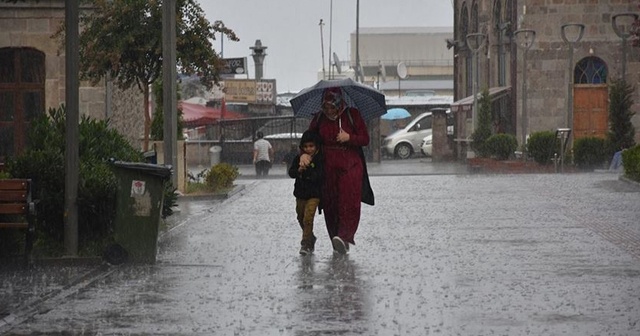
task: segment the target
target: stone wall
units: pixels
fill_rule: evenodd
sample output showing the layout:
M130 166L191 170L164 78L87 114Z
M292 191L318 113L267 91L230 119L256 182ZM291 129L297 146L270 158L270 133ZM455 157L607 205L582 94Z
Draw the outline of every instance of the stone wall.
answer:
M531 118L529 123L531 132L543 130L554 130L559 127L566 127L568 82L573 80L573 71L577 63L585 57L594 56L606 62L608 73L607 83L621 76L622 64L621 65L622 54L621 39L615 34L611 23L613 15L626 12L638 12L637 5L629 1L619 1L613 0L603 1L567 0L527 0L526 14L521 14L522 23L520 28L536 29L536 41L530 51L528 59L528 112ZM583 39L575 45L571 71L569 71L569 50L561 35L561 26L568 23L581 23L585 25ZM640 83L640 50L629 45L627 55L627 82L634 84ZM636 87L634 111L638 114L633 120L636 129L640 129L640 96ZM567 38L576 37L575 31L567 30ZM636 141L640 143L640 133L636 133ZM518 94L523 89L519 80ZM521 68L519 67L517 76L521 76ZM521 65L522 59L520 53L518 61ZM517 105L521 106L521 94ZM519 12L524 9L520 5Z
M45 56L46 71L45 90L45 105L46 109L59 107L65 100L65 70L64 41L52 37L64 22L64 1L46 0L41 0L37 2L0 3L0 47L31 47L43 52ZM121 90L114 86L113 90L106 90L105 80L94 86L87 82L81 82L79 90L79 111L81 115L86 115L96 119L110 118L110 125L116 129L128 139L132 145L136 146L143 133L144 120L142 95L136 87L125 91ZM107 92L112 102L107 105Z
M502 5L503 11L508 1L514 1L517 13L509 30L532 29L536 31L536 39L528 54L527 67L527 110L529 118L529 133L544 130L554 130L559 127L566 127L567 119L567 102L568 84L573 78L573 71L577 63L585 57L592 56L598 57L606 63L608 75L607 82L620 77L622 68L622 54L621 39L615 34L611 23L613 15L628 12L639 14L638 1L620 0L503 0ZM496 0L478 0L479 7L479 31L488 35L488 46L479 52L478 91L485 87L497 86L498 71L497 62L499 48L493 15L493 5ZM510 50L513 45L507 42L505 46L507 81L515 98L512 114L516 119L517 138L521 140L522 97L523 49L515 49L516 61L514 65L511 61ZM627 81L636 86L633 110L636 114L632 120L636 128L636 142L640 144L640 48L627 46ZM580 43L575 46L571 70L569 70L569 50L561 35L561 26L567 23L585 23L584 35ZM460 47L456 61L456 100L471 95L466 86L467 71L465 65L465 59L470 56L465 47ZM460 34L460 9L463 3L469 5L471 1L455 0L455 12L456 34ZM456 39L463 40L462 36L456 35ZM515 77L511 77L511 72L515 72Z

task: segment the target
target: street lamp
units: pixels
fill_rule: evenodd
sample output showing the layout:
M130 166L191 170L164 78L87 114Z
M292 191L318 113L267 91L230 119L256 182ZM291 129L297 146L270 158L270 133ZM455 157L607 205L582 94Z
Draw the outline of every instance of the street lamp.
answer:
M561 34L562 38L569 48L568 78L567 91L567 115L566 126L571 128L573 119L572 111L573 107L573 91L572 93L573 85L572 75L573 69L573 55L575 44L581 40L584 33L585 25L583 24L570 23L568 24L563 24L561 27ZM572 40L567 37L567 31L571 29L573 30L578 29L577 36L576 34Z
M484 46L486 42L486 34L480 33L474 33L466 35L466 41L467 47L471 50L473 59L472 61L473 65L472 75L473 77L473 103L472 120L473 130L475 131L476 127L477 105L478 77L478 53Z
M629 29L624 29L621 27L622 25L618 20L622 18L627 19L629 28L638 18L638 14L630 13L620 13L622 14L617 14L612 17L612 25L613 29L617 36L622 39L622 71L621 78L626 81L626 65L627 53L626 40L632 35L629 33Z
M528 133L528 125L527 102L527 57L528 51L534 42L535 40L536 34L535 30L529 29L521 29L514 32L517 46L523 49L522 86L522 108L521 123L522 141L521 143L524 147L526 143L526 137Z

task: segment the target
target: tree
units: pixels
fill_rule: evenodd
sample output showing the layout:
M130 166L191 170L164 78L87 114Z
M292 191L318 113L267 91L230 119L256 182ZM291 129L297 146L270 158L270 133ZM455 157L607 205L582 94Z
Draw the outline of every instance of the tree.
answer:
M625 148L630 148L635 145L634 137L635 135L635 130L633 125L631 119L635 113L630 109L634 103L632 97L635 88L622 79L618 79L613 81L610 87L609 98L609 129L607 137L610 147L611 154Z
M148 145L151 122L149 114L149 103L150 85L162 76L162 0L94 0L94 10L83 14L81 18L82 31L80 37L80 75L95 84L108 75L120 89L128 89L135 84L144 95L144 151L148 150ZM226 27L222 21L216 21L212 24L206 19L203 11L195 0L176 0L177 32L176 44L177 66L180 72L188 74L198 74L204 87L211 88L219 79L219 72L223 65L222 60L215 52L212 42L215 38L215 33L223 34L232 41L239 41L234 32Z
M471 137L473 141L471 144L472 149L481 157L488 157L490 154L487 148L485 148L485 142L492 135L492 131L491 127L492 123L491 100L488 89L484 88L478 101L478 116L477 127L472 134Z

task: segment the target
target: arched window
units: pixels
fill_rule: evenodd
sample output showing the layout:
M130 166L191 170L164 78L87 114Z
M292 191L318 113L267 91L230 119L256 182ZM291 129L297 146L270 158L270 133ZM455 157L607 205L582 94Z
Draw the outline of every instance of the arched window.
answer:
M478 4L475 0L472 6L471 16L472 32L474 33L478 33L479 31L479 21Z
M607 84L607 69L606 65L603 60L597 57L591 56L583 59L578 62L574 70L574 84Z
M45 54L32 48L7 48L0 48L0 162L5 162L6 158L19 153L24 149L27 143L26 132L32 119L44 114L45 61Z
M502 0L495 0L493 8L493 14L494 26L497 34L500 34L501 26L503 22L502 4Z
M465 91L464 95L468 95L472 94L472 59L470 49L467 48L467 54L465 58ZM469 28L469 15L467 3L463 3L462 5L460 21L461 23L461 40L466 43L466 36L470 33Z
M466 35L470 34L469 33L469 18L468 11L466 3L463 3L461 7L460 22L460 35L461 41L466 41Z
M495 34L497 37L498 45L497 56L497 67L498 75L497 77L499 86L506 86L506 64L505 47L506 33L507 25L505 25L506 19L503 11L502 0L495 0L493 10L493 17L495 30Z

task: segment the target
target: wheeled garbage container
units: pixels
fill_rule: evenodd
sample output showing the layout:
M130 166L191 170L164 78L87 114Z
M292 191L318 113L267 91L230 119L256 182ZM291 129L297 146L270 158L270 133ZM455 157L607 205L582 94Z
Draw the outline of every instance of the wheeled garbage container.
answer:
M156 259L159 226L163 204L164 190L164 184L170 178L172 171L170 167L163 165L144 163L115 161L112 165L118 183L116 201L115 231L114 236L116 245L126 257L128 261L140 263L155 263Z

